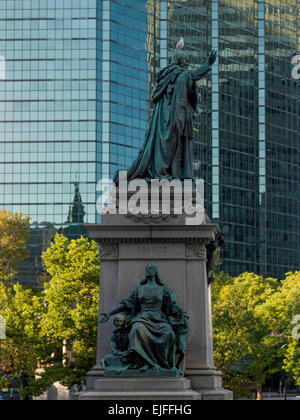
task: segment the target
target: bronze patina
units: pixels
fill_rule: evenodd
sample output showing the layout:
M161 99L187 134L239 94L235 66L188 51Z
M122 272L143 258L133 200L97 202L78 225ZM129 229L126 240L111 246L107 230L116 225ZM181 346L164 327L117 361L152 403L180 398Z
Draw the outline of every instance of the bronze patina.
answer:
M208 56L207 61L201 66L193 71L188 68L189 62L188 55L182 50L176 50L171 64L158 73L156 84L153 89L151 103L153 109L152 114L143 145L137 157L127 172L128 181L138 178L147 180L156 179L194 179L192 160L193 120L198 101L197 86L196 82L208 73L216 59L216 51L212 50ZM118 172L115 177L116 184L118 184Z
M108 312L101 314L103 317L100 322L106 322L113 314L125 313L114 320L116 329L111 336L111 341L113 353L102 360L103 369L110 371L112 375L119 374L125 374L137 376L137 372L149 373L155 371L160 375L167 376L172 372L172 376L180 376L182 372L181 366L186 350L186 336L188 332L188 315L177 302L174 292L163 283L158 268L152 264L146 266L145 278L121 301L119 306Z

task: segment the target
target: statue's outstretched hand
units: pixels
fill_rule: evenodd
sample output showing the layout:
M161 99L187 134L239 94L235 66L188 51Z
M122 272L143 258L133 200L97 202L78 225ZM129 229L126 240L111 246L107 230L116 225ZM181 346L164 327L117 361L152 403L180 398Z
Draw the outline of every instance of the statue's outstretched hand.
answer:
M103 318L99 320L99 323L104 323L108 321L110 317L110 313L108 312L104 313L99 314L103 316Z
M212 66L216 60L217 55L217 51L215 50L213 50L209 53L208 58L208 62L210 66Z

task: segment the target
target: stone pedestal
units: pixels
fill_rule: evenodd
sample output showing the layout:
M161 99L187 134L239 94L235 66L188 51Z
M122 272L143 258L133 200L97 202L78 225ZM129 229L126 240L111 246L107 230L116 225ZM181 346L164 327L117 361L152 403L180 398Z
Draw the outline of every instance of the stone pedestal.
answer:
M111 352L110 335L113 328L112 320L104 324L99 324L97 356L97 364L87 377L87 392L80 395L80 399L197 399L230 399L232 394L222 388L220 373L214 368L213 353L211 307L210 287L207 282L206 263L206 245L213 241L220 228L214 224L206 224L191 226L185 225L182 216L144 216L109 215L103 216L102 225L88 225L91 238L100 244L101 265L100 298L99 312L105 312L113 308L144 278L146 265L152 263L158 266L164 283L175 292L178 302L189 314L189 332L187 340L187 351L184 368L185 378L106 378L100 362L103 357Z
M80 396L80 400L91 400L95 399L110 400L199 400L203 398L200 393L191 389L191 381L185 378L106 378L96 379L94 383L94 388L84 393Z

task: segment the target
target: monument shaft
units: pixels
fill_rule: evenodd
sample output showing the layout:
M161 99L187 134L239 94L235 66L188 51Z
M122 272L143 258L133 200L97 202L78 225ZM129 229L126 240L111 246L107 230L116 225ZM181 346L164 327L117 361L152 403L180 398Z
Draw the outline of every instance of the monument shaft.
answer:
M109 224L111 215L105 215L101 225L89 226L91 238L97 241L100 246L101 267L100 272L100 295L99 314L107 311L119 304L123 297L127 295L144 275L145 268L149 263L154 264L158 267L166 285L175 292L178 302L189 315L189 332L187 338L187 351L184 362L184 381L188 380L189 385L182 388L179 392L177 399L183 399L190 395L190 399L212 398L221 399L228 398L228 393L221 388L221 380L220 373L216 371L213 361L213 348L210 289L207 279L206 256L206 245L213 241L219 231L218 225L208 224L196 226L187 226L176 223L176 219L170 216L162 223L146 223L124 216L113 216L114 224ZM97 365L89 374L87 384L90 395L96 397L95 390L101 381L108 381L104 376L104 371L101 365L101 360L111 351L110 336L113 326L111 320L104 324L99 324L97 356ZM105 398L108 391L97 391L97 399ZM115 398L122 398L122 391L117 391ZM155 399L150 390L145 397ZM164 394L166 399L173 399L171 390L169 395ZM182 381L183 378L173 378L173 381Z

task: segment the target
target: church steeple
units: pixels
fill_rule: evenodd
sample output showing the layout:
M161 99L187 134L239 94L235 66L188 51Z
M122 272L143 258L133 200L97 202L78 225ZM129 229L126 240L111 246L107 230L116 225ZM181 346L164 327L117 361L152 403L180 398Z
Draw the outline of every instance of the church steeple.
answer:
M67 223L82 224L84 223L84 218L85 214L84 207L82 203L81 195L79 189L79 184L76 180L75 185L75 193L72 204L69 208L69 212L68 216Z

